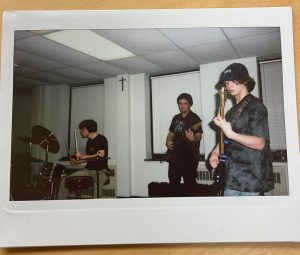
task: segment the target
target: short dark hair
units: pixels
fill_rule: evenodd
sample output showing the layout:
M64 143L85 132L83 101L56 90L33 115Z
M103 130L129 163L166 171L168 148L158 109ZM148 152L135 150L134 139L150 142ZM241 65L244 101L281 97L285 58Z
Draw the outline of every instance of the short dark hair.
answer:
M97 122L95 120L91 119L86 119L88 120L84 120L79 123L79 129L81 129L85 128L89 131L87 132L97 132Z
M179 101L182 99L184 99L188 101L191 106L193 105L193 100L191 95L187 93L184 93L180 94L177 98L177 104L179 104Z

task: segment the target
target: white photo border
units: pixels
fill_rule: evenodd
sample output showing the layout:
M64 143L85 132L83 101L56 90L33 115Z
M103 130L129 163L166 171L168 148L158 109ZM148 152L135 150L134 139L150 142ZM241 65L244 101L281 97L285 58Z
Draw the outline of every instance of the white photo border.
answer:
M81 245L110 244L222 242L239 242L300 241L300 172L299 147L293 45L292 12L291 7L273 7L271 8L249 8L150 10L76 11L7 11L3 15L0 98L0 122L2 126L0 134L0 154L2 165L0 180L0 246L7 247L30 246ZM242 197L155 198L85 200L27 201L9 201L10 158L11 138L13 77L14 34L15 30L88 29L167 28L212 27L269 27L280 27L282 52L285 118L288 158L289 196L259 197Z

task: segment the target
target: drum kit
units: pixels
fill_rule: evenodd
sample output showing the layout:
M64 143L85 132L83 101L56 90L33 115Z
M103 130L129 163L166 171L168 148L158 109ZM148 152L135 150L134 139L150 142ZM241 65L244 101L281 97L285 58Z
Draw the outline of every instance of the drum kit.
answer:
M23 163L39 162L43 163L38 178L38 189L40 192L40 199L47 200L53 200L57 198L59 187L61 180L65 177L65 173L64 166L56 163L48 162L48 153L57 153L60 149L59 143L54 134L44 127L39 125L34 125L31 130L31 137L23 137L25 136L17 137L19 141L29 144L29 148L31 153L31 145L38 145L45 150L45 159L43 160L32 157L30 154L25 154L28 156L22 158Z

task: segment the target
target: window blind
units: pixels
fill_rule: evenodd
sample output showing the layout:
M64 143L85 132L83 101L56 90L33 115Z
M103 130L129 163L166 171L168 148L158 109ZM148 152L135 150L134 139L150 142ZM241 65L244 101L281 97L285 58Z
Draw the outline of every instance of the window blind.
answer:
M262 95L263 101L267 108L268 112L268 118L270 133L270 137L271 143L270 145L272 150L286 150L285 122L284 114L283 93L282 63L281 59L276 61L268 62L261 62L260 65L261 74L262 90Z

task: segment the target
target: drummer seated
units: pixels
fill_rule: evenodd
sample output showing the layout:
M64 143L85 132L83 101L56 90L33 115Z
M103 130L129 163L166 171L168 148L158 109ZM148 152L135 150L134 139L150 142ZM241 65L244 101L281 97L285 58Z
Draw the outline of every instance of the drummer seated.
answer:
M65 186L66 184L66 180L70 177L82 177L84 180L84 177L92 177L94 185L93 184L92 189L88 188L85 189L87 190L81 190L82 195L81 198L86 198L86 194L88 198L92 192L92 198L97 198L97 171L99 171L99 198L102 197L102 190L103 186L109 183L109 171L108 167L104 169L98 170L90 169L86 168L88 167L93 163L97 163L97 161L102 161L104 160L99 157L98 158L92 157L94 158L90 157L87 161L82 159L76 160L78 159L73 159L73 158L69 160L71 166L75 166L83 164L82 169L80 169L64 178L61 183L60 186L59 192L58 199L67 199L71 197L69 193L70 190ZM85 156L83 156L78 153L77 155L81 157L81 158ZM85 162L87 164L84 166ZM107 159L103 159L106 160L107 162Z
M103 196L102 195L102 189L105 184L109 182L109 173L107 161L108 149L108 143L106 137L98 133L97 132L97 124L94 120L88 119L90 120L84 120L79 124L79 128L80 132L82 138L87 138L86 153L84 154L79 151L76 152L76 159L70 157L70 165L77 165L86 162L86 166L72 174L69 176L91 176L94 181L94 191L93 198L97 198L97 186L99 189L99 197ZM58 199L67 199L68 195L68 190L65 186L65 178L61 183L59 192ZM99 174L99 181L97 184L97 171Z

